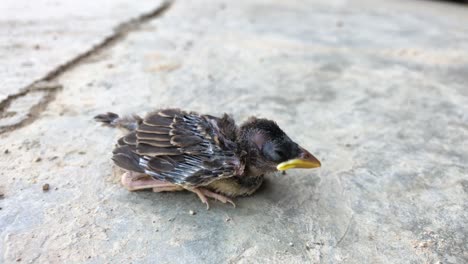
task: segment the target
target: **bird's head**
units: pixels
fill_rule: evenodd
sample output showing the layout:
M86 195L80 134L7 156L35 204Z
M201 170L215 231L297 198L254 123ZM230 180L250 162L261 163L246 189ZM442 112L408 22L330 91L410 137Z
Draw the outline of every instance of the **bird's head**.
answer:
M241 148L247 151L248 157L247 166L251 173L258 174L279 170L282 171L294 168L316 168L321 166L320 161L307 151L289 138L279 127L274 121L264 119L251 118L240 127L240 137Z

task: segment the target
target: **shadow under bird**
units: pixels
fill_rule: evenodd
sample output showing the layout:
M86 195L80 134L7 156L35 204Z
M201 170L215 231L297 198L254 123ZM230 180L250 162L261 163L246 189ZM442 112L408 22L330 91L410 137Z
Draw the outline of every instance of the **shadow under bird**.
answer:
M179 109L164 109L147 114L144 119L136 115L121 117L111 112L95 116L95 120L110 126L123 128L128 131L126 135L118 140L112 158L115 164L126 171L122 176L121 182L129 191L151 189L155 192L188 190L195 193L209 210L208 197L236 206L230 198L252 194L261 186L265 174L295 168L316 168L321 166L319 160L288 137L274 121L252 117L238 127L229 115L218 117L183 111Z

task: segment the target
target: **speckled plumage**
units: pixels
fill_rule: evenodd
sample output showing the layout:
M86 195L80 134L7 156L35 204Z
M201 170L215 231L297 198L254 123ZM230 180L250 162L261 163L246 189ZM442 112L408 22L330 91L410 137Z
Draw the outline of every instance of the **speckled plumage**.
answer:
M133 115L134 125L129 125L130 118L124 118L120 121L118 115L111 113L97 116L96 120L113 125L118 125L125 120L124 128L135 128L126 135L119 139L112 158L117 166L127 170L146 174L160 180L169 182L186 187L199 186L206 186L218 192L233 196L249 194L259 187L262 181L263 177L256 177L253 184L245 180L231 180L214 183L213 182L243 174L245 163L242 162L237 154L238 150L235 138L238 132L234 122L227 114L220 118L207 115L202 115L192 112L187 112L177 109L166 109L150 113L143 119Z
M96 116L95 120L111 126L124 128L129 132L118 140L112 158L115 164L131 173L122 178L122 183L130 190L144 189L146 185L156 191L169 191L184 189L193 191L207 204L205 195L218 199L225 199L213 193L222 194L231 197L253 194L261 185L265 174L277 170L276 166L282 162L301 157L311 157L319 164L317 160L305 150L301 148L294 142L271 120L251 118L238 127L232 118L226 114L220 118L209 115L203 115L193 112L188 112L177 109L163 109L149 113L143 119L136 115L120 118L117 114L109 113ZM150 176L152 180L143 180L134 185L134 180L139 178L133 174ZM205 189L205 193L201 192L199 188Z

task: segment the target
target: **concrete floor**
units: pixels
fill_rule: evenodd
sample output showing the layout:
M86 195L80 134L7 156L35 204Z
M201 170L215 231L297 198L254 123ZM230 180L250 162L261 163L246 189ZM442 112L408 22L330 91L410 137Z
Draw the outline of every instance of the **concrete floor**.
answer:
M3 263L428 263L467 263L468 258L468 5L428 1L178 1L169 6L154 1L87 1L79 8L74 1L8 1L0 5L9 14L0 20L0 60L0 95L0 250ZM161 107L177 107L212 114L230 113L240 122L252 115L274 119L294 139L321 159L323 167L314 171L296 170L284 175L271 175L263 188L253 196L236 199L237 209L214 201L209 212L192 193L127 192L119 183L119 171L113 168L110 158L113 145L121 132L94 124L92 117L101 112L142 113ZM50 184L49 191L43 191L43 184Z

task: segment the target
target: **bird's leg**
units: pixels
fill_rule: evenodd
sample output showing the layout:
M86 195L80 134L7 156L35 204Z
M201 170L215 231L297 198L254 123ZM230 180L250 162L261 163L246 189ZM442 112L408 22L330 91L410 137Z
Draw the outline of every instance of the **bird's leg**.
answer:
M183 190L183 188L174 184L168 182L157 180L147 175L143 174L139 174L132 172L125 172L121 178L121 182L129 191L133 191L145 189L153 189L154 192L170 191L174 191Z
M179 191L184 190L184 188L180 186L172 184L172 186L161 186L153 187L152 190L154 192L166 192Z
M203 188L195 188L191 189L188 189L193 192L194 192L207 207L207 211L209 209L209 205L207 197L209 197L222 202L223 203L227 203L227 202L231 203L234 207L236 207L235 203L229 198L220 194L213 192Z
M210 207L209 206L208 200L205 195L201 192L199 188L195 188L193 189L189 189L189 191L191 191L195 193L199 198L202 202L202 203L206 204L207 208L208 211Z
M222 203L226 203L228 202L234 206L232 207L236 207L235 203L229 198L225 196L202 188L201 191L205 196L209 197L222 202Z
M155 192L174 191L179 191L185 189L178 185L171 183L163 181L157 180L150 176L145 174L139 174L134 172L128 171L121 176L121 182L129 191L133 191L145 189L151 189ZM207 211L209 208L208 197L215 199L224 203L230 202L235 208L235 203L227 197L204 188L187 188L188 191L194 192L207 207Z

